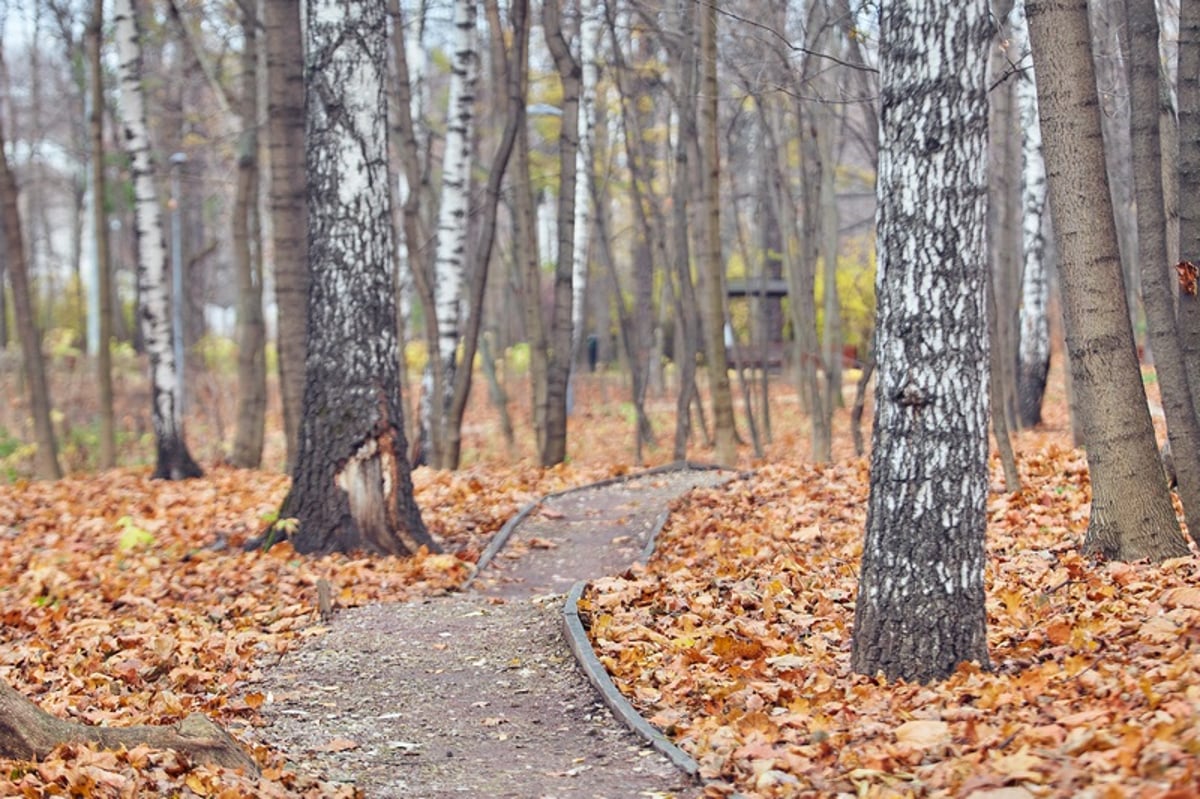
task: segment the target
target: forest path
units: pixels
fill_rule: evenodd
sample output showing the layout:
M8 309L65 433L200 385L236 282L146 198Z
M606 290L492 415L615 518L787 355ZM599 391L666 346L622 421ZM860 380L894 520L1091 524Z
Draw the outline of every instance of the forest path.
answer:
M732 472L683 467L650 472L552 495L513 518L481 559L481 568L468 591L419 602L374 605L339 611L324 635L315 636L273 668L251 690L269 692L274 700L263 706L261 737L285 752L292 767L356 786L368 797L562 799L630 799L634 797L699 797L702 792L694 781L614 718L577 665L563 630L564 595L578 581L618 573L635 562L660 528L670 501L693 488L730 480Z

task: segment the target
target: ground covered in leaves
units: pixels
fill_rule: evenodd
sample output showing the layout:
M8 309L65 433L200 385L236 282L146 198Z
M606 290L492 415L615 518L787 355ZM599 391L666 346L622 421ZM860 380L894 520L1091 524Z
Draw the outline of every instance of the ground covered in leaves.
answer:
M1028 434L1023 441L1021 492L992 494L989 505L987 585L991 670L965 664L949 681L931 685L887 684L850 673L850 641L868 486L865 459L819 468L794 463L763 466L750 480L693 494L676 508L648 568L594 583L584 601L596 650L632 702L700 762L710 795L798 796L1130 797L1191 797L1200 792L1200 561L1188 557L1157 565L1089 562L1076 551L1086 527L1090 494L1084 457L1051 436Z
M1016 438L1025 487L1017 494L994 493L990 501L988 592L992 671L968 666L943 684L889 686L848 673L848 649L867 488L866 461L851 457L845 411L838 414L834 466L803 466L807 438L794 395L779 383L772 390L774 442L760 460L743 449L741 466L759 471L726 489L701 492L677 506L650 567L597 583L585 600L598 652L632 700L701 762L711 796L900 796L1194 796L1200 774L1200 563L1189 558L1156 566L1091 563L1076 553L1087 521L1089 488L1082 454L1071 447L1059 396L1050 425ZM237 546L272 520L288 485L283 475L227 469L206 456L207 477L181 483L150 482L146 466L44 483L17 481L0 489L0 677L56 715L93 724L165 724L201 710L245 742L253 740L265 696L253 690L254 678L317 630L317 581L327 579L342 607L432 595L461 584L492 534L528 500L633 469L626 391L616 382L583 389L572 427L572 465L548 471L530 467L527 409L514 402L519 435L514 449L501 441L485 408L478 405L465 437L475 465L453 475L419 468L414 477L425 520L453 554L397 559L299 557L285 546L246 554ZM330 796L351 790L290 769L278 749L256 744L259 779L202 766L172 753L142 749L112 753L66 745L42 762L8 762L0 772L0 795L153 796ZM660 435L669 439L672 398L664 396L649 409ZM668 446L648 451L650 464L669 460ZM692 458L709 456L697 443Z

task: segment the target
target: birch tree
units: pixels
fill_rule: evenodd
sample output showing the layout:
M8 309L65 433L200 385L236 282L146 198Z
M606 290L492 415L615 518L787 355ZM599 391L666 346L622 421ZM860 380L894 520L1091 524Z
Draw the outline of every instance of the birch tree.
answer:
M595 108L599 69L597 53L602 33L600 10L597 0L581 0L579 37L581 78L578 107L578 140L576 156L576 175L574 205L574 227L571 312L572 326L570 368L573 374L578 361L586 324L585 301L588 277L589 245L592 217L590 210L591 185L593 170L592 132L596 122Z
M173 480L200 476L202 471L192 457L185 443L181 411L177 403L179 374L177 368L169 309L166 266L166 249L148 131L143 86L141 45L137 13L140 5L133 0L115 0L113 8L118 54L118 72L121 90L120 114L121 138L129 155L134 197L134 221L137 246L137 279L140 302L139 315L144 345L149 358L156 448L154 477Z
M455 0L452 72L443 163L441 201L438 214L434 288L434 311L437 331L436 362L432 360L426 374L422 411L427 417L424 427L429 431L433 450L433 464L443 466L446 412L451 401L462 319L460 311L467 253L470 179L474 117L475 88L478 72L478 57L475 32L477 9L475 0Z
M962 661L988 662L983 578L988 478L988 340L986 320L987 47L992 30L985 0L927 1L884 5L880 16L881 132L877 185L877 375L868 514L853 635L852 668L861 673L920 682L944 678Z
M387 103L385 85L387 70L387 31L384 0L309 0L306 11L307 151L310 278L305 391L293 485L281 508L280 519L295 519L294 547L301 552L347 551L360 548L390 554L407 554L438 547L425 528L414 498L400 402L395 314L394 263L386 149Z
M1091 512L1083 550L1112 559L1162 559L1188 554L1162 473L1131 329L1120 258L1108 188L1086 0L1027 0L1026 9L1035 70L1051 211L1058 245L1067 345L1078 416L1087 452L1092 492Z

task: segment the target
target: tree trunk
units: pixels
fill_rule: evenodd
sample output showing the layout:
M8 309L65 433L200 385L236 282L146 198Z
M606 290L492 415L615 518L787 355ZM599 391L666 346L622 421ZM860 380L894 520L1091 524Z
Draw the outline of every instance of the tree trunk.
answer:
M18 204L17 187L4 150L4 134L0 129L0 222L6 254L5 260L12 289L12 300L16 318L36 443L36 473L40 478L54 480L63 477L58 460L57 445L51 418L52 407L41 346L41 334L37 326L30 288L24 238Z
M575 265L575 212L578 150L579 146L579 105L582 81L582 66L572 55L562 30L561 9L557 3L543 3L543 28L562 86L559 162L560 176L558 192L557 217L558 242L553 295L553 310L547 357L546 423L547 427L544 447L540 453L540 464L545 467L562 463L566 458L567 434L567 395L572 349L573 272Z
M171 749L187 755L196 761L258 775L257 765L230 735L202 714L194 713L173 725L117 727L90 726L69 722L45 712L6 683L0 682L0 757L15 760L32 760L45 758L60 744L72 742L93 743L104 749L131 749L141 744L156 749Z
M1045 165L1042 152L1041 124L1037 103L1036 75L1031 60L1024 59L1028 48L1028 29L1023 0L1018 0L1012 18L1012 40L1016 54L1027 67L1017 79L1015 94L1020 118L1022 161L1022 244L1023 262L1020 306L1017 381L1018 418L1021 427L1031 428L1039 424L1050 363L1049 297L1050 286L1046 231L1048 219L1046 206L1047 196Z
M1027 0L1026 9L1035 67L1051 208L1058 244L1067 344L1078 413L1087 451L1093 496L1084 551L1122 560L1148 558L1156 560L1187 554L1162 473L1130 325L1114 225L1104 222L1113 216L1105 171L1103 143L1085 0Z
M143 342L150 361L154 425L157 445L157 461L153 477L173 480L200 476L202 471L190 454L185 441L180 407L179 375L169 309L166 266L166 252L161 213L151 155L142 82L142 57L136 3L132 0L114 0L114 17L119 57L118 68L122 97L120 106L122 134L130 159L134 195L138 274L139 312Z
M94 0L88 31L88 48L91 100L90 128L92 169L93 213L96 258L95 275L97 298L97 360L96 364L99 408L99 441L98 464L100 469L112 468L116 462L115 425L111 341L113 334L113 303L107 203L106 159L103 135L104 96L102 62L103 0Z
M724 335L724 262L721 244L719 182L720 167L718 147L719 138L717 62L717 8L705 6L700 9L701 25L701 46L702 102L700 106L702 189L702 240L705 248L696 254L705 277L702 301L705 323L706 348L714 422L715 460L719 465L730 467L736 463L736 433Z
M988 664L984 583L988 440L988 341L986 321L987 44L992 33L985 1L954 4L924 3L885 6L881 15L881 147L878 173L877 376L868 516L855 617L851 667L858 673L922 682L945 678L964 660Z
M393 260L386 150L387 101L385 92L387 44L384 4L378 0L309 0L307 18L308 97L307 108L310 285L305 392L297 461L292 486L278 517L299 523L292 542L300 552L367 550L400 555L438 547L424 527L414 498L399 393Z
M238 405L236 431L231 461L236 467L257 468L261 465L265 426L266 402L265 326L262 303L262 274L257 219L259 177L258 164L258 72L257 15L256 4L246 3L243 8L242 92L240 113L243 130L240 138L237 167L238 173L232 232L238 288L238 309L237 332Z
M1200 264L1200 204L1194 200L1200 193L1200 3L1188 1L1180 4L1178 71L1178 123L1177 156L1179 208L1179 259ZM1196 413L1200 416L1200 295L1179 291L1178 296L1178 323L1185 365Z
M1172 269L1167 259L1165 206L1163 200L1160 128L1160 77L1159 32L1154 0L1126 0L1126 14L1129 21L1133 171L1136 197L1139 256L1142 271L1143 303L1166 422L1174 470L1189 532L1200 541L1200 429L1184 363L1177 326L1172 285Z
M498 72L498 83L506 88L507 106L503 112L504 126L501 138L489 169L478 239L472 255L472 280L468 295L465 332L462 336L462 363L473 364L479 343L484 301L495 237L496 223L503 181L520 128L525 125L525 97L523 91L528 58L529 17L527 0L514 0L510 4L513 32L511 58L505 49L506 36L500 21L498 6L494 0L485 0L489 25L492 29L492 60ZM472 383L473 369L465 368L456 372L444 426L444 467L457 469L460 463L462 423ZM507 422L506 433L511 445L511 423ZM502 406L502 414L506 417L508 412Z
M697 297L693 280L689 242L689 199L696 182L697 165L692 164L688 156L689 148L696 138L696 103L697 63L694 38L695 24L694 5L687 3L681 5L677 80L678 128L674 147L675 173L672 188L672 230L674 245L674 276L680 299L680 327L682 342L676 342L675 359L679 369L679 391L676 403L676 425L672 458L679 462L686 459L691 426L690 407L696 392L696 355L701 351Z
M304 56L300 18L300 3L295 0L264 0L264 28L266 39L268 83L268 111L267 126L270 185L269 198L277 312L277 348L280 391L287 446L287 472L291 472L297 462L299 447L298 435L305 382L304 367L306 356L306 311L308 298L309 260L307 249L308 224L306 200L304 94Z
M592 176L594 170L593 133L596 123L595 105L599 71L597 53L601 35L601 10L596 0L582 0L580 14L580 63L581 73L579 91L578 136L574 207L574 228L571 313L572 327L569 372L573 377L579 364L587 316L585 305L589 275L589 240L592 218L590 205ZM568 411L573 402L568 398Z
M432 369L432 401L423 405L432 414L425 424L430 433L433 450L432 464L440 468L448 468L446 419L451 405L462 319L461 305L468 245L469 198L475 94L479 60L475 39L477 9L475 0L456 0L454 7L454 30L453 58L442 176L442 193L438 216L434 290L434 307L426 310L434 314L437 326L436 358L431 357L427 368Z

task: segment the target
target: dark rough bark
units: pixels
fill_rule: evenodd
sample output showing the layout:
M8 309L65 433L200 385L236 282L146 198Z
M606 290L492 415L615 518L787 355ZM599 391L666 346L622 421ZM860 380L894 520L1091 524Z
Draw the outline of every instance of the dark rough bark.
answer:
M103 122L104 108L103 74L101 62L103 19L103 0L94 0L87 36L88 42L89 85L91 96L89 126L92 185L98 304L98 343L96 369L99 406L99 439L98 466L102 469L114 467L116 460L115 426L111 344L113 331L112 269L109 251L109 239Z
M945 678L963 661L988 662L984 586L988 437L988 340L986 322L986 145L987 139L986 52L991 30L985 2L977 0L954 5L930 3L888 5L881 14L881 145L878 175L877 373L869 507L856 610L851 666L856 672L921 682Z
M1154 358L1178 488L1189 530L1195 540L1200 540L1200 430L1180 344L1171 282L1175 271L1168 262L1166 234L1167 224L1163 199L1160 127L1160 69L1158 20L1153 0L1126 0L1130 37L1131 107L1134 186L1136 194L1139 255L1142 273L1143 305L1147 321L1147 336Z
M37 475L44 479L59 479L62 475L57 454L57 445L51 419L51 403L41 345L41 334L37 326L32 304L22 227L18 208L17 187L4 152L4 134L0 131L0 230L5 252L0 260L4 262L12 287L12 296L22 354L37 449L35 462Z
M366 550L392 554L413 554L422 547L438 548L425 529L414 499L400 404L392 244L386 152L386 28L383 3L310 0L308 11L308 101L309 249L310 277L305 392L293 484L279 517L298 521L293 543L302 552Z
M539 459L542 466L556 465L566 459L567 435L567 392L571 366L572 294L574 261L575 207L579 134L578 119L583 67L572 55L562 29L561 12L558 2L543 3L543 25L547 42L562 84L562 114L558 146L560 176L557 200L558 251L554 274L553 311L548 342L550 349L547 354L546 433Z
M1093 497L1084 551L1122 560L1148 558L1156 560L1188 554L1162 473L1130 324L1116 236L1111 220L1113 213L1106 177L1099 105L1093 66L1086 0L1028 0L1026 7L1035 66L1053 224L1057 236L1067 344L1077 412L1087 451Z
M267 55L268 85L268 111L267 130L270 167L269 204L271 216L276 301L278 310L277 347L280 388L287 445L287 468L290 472L296 462L298 449L297 440L305 381L304 376L308 282L306 181L305 170L303 52L301 47L300 4L297 0L264 0L263 8Z
M258 111L257 72L258 44L257 32L258 20L254 5L245 4L243 34L245 43L241 60L243 73L240 113L243 128L237 162L238 175L232 229L238 288L237 344L238 394L236 434L231 459L234 465L245 468L257 468L261 463L265 428L266 402L265 324L262 303L262 274L257 219L259 174L257 125Z
M717 74L717 7L702 6L700 10L700 55L702 94L704 101L700 107L702 198L701 224L703 247L698 247L697 256L704 279L701 301L704 315L707 363L712 401L715 449L714 457L716 464L732 467L736 462L736 433L732 394L728 372L728 361L724 338L725 319L724 308L724 261L721 243L720 216L720 182L718 97L720 93Z
M1178 71L1178 120L1177 155L1179 210L1179 259L1200 264L1200 202L1194 201L1200 194L1200 2L1182 2L1180 8ZM1196 413L1200 416L1200 296L1180 292L1178 298L1178 322L1185 363Z

